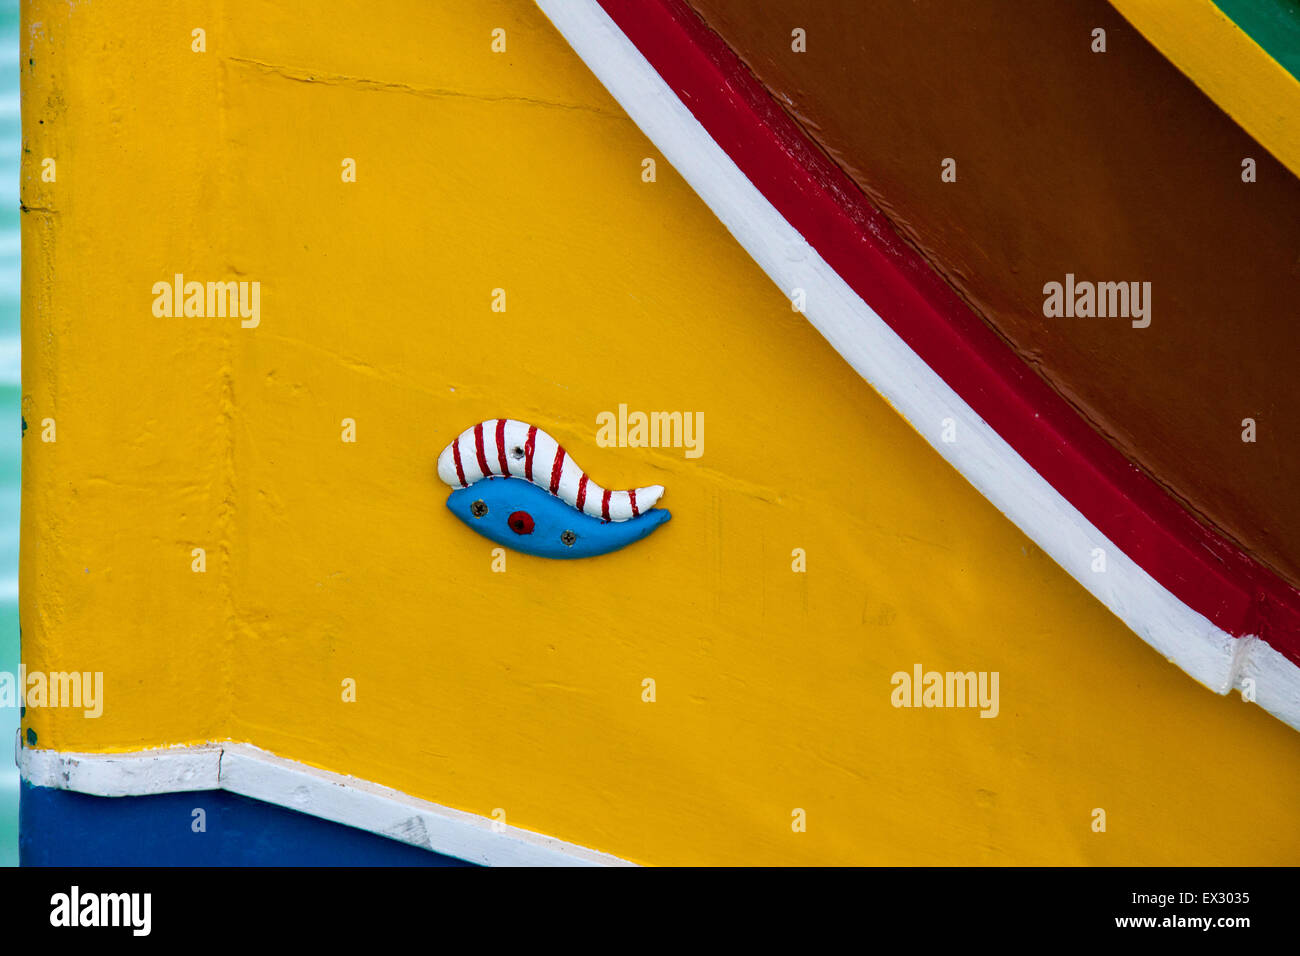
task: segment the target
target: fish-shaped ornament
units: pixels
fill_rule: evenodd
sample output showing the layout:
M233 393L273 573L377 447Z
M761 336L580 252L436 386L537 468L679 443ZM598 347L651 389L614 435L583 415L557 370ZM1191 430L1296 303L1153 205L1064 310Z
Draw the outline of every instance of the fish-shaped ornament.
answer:
M593 482L555 439L537 427L516 419L487 420L465 430L439 454L437 470L440 479L454 489L446 504L464 523L488 539L524 553L553 558L591 557L615 551L646 536L672 517L669 512L655 507L665 490L658 485L626 490L607 490Z

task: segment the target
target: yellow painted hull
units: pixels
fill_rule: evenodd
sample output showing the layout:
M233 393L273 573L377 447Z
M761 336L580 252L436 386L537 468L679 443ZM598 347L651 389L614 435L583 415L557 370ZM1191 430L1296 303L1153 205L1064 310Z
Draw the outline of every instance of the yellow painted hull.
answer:
M1209 694L1143 644L960 477L807 325L528 2L342 3L304 19L273 2L179 7L140 2L71 5L38 0L26 10L24 65L24 505L21 603L27 668L104 672L104 714L29 708L24 723L42 748L103 754L229 739L456 808L647 864L1294 864L1300 861L1300 737L1250 704ZM608 487L663 483L674 520L644 542L596 561L556 562L514 554L495 572L490 544L457 523L432 466L439 450L468 424L502 415L542 424ZM151 287L180 273L196 280L261 282L260 321L153 315ZM619 408L702 412L706 425L700 458L680 448L599 448L596 416ZM924 670L999 672L1000 710L894 707L892 675ZM57 158L57 181L41 180L42 158Z

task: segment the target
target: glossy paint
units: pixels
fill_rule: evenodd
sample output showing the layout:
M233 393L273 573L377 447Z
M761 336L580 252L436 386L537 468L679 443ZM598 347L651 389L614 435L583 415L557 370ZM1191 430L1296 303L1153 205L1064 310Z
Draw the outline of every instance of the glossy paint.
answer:
M1212 542L1197 541L1196 526L1207 526L1277 581L1244 587L1237 625L1218 620L1214 607L1197 609L1233 633L1260 633L1267 623L1248 619L1255 592L1300 607L1300 457L1287 451L1300 445L1299 391L1286 359L1300 350L1292 306L1300 297L1300 182L1285 163L1298 152L1239 124L1233 105L1248 98L1290 141L1300 137L1295 78L1195 26L1200 10L1245 44L1254 45L1206 0L1077 0L969 0L957 15L941 0L911 2L690 0L691 18L717 32L789 116L884 218L893 242L918 252L952 297L987 326L983 333L1002 349L1009 345L1026 376L1120 454L1113 475L1086 476L1064 463L1052 441L1026 456L1039 471L1081 475L1074 501L1118 544L1136 523L1102 500L1135 470L1182 512L1178 537L1209 558L1202 580L1233 564ZM1151 326L1135 329L1127 317L1047 317L1044 287L1069 275L1088 281L1149 281L1152 292ZM1137 13L1154 39L1173 32L1212 67L1210 94L1126 19ZM1011 406L986 386L966 398L992 422ZM1193 598L1200 585L1184 571L1152 570L1177 592L1179 576ZM945 377L974 377L986 359L960 361ZM790 33L796 22L808 34L807 52L793 52ZM914 322L909 308L892 319L906 337ZM1149 561L1158 566L1170 546L1151 541ZM1105 30L1106 52L1093 52L1092 30ZM1255 442L1241 440L1247 417L1260 429ZM1255 182L1242 182L1244 158L1255 160ZM643 5L607 0L609 9L636 12ZM942 178L944 159L955 162L955 182Z
M21 790L21 865L27 866L117 867L122 866L435 866L470 866L463 861L275 805L218 790L126 797L101 797L23 784Z
M579 511L522 478L490 477L450 493L446 506L471 529L496 543L530 555L560 559L592 557L618 550L647 536L672 517L667 510L656 508L623 522L602 521Z
M104 671L104 715L90 720L74 708L29 708L22 724L47 748L107 753L231 739L439 804L647 864L1297 863L1300 736L1253 705L1211 695L1143 644L961 477L805 321L591 75L539 10L525 2L403 2L377 17L372 3L339 2L325 18L270 0L237 4L33 3L24 19L24 387L23 616L28 669ZM653 480L671 489L673 521L650 540L580 565L511 557L505 574L492 571L492 547L447 510L432 461L451 434L503 411L578 437L583 467L615 489ZM175 273L263 282L261 325L152 315L150 285ZM892 707L890 676L914 666L1001 672L1001 713ZM597 416L623 405L703 412L710 437L704 452L596 447ZM43 156L59 156L58 183L40 181ZM192 29L206 23L207 53L192 52ZM1090 830L1094 807L1108 811L1108 833ZM357 182L339 179L344 158L357 160ZM493 289L505 289L507 311L492 312ZM33 430L56 418L57 442Z

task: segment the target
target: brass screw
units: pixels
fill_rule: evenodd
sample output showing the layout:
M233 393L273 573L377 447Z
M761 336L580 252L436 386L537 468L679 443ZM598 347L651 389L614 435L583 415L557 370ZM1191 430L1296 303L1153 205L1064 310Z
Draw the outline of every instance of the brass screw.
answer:
M485 502L481 499L473 502L470 509L473 516L477 518L481 518L488 513L488 508Z
M570 530L564 530L560 536L563 544L570 547L575 543L577 535Z

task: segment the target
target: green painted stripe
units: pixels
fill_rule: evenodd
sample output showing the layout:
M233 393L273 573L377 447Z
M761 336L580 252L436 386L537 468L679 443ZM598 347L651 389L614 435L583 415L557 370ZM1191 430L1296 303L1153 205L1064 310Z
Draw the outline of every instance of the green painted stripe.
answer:
M1300 80L1300 0L1213 0L1216 6L1258 45L1294 77Z

